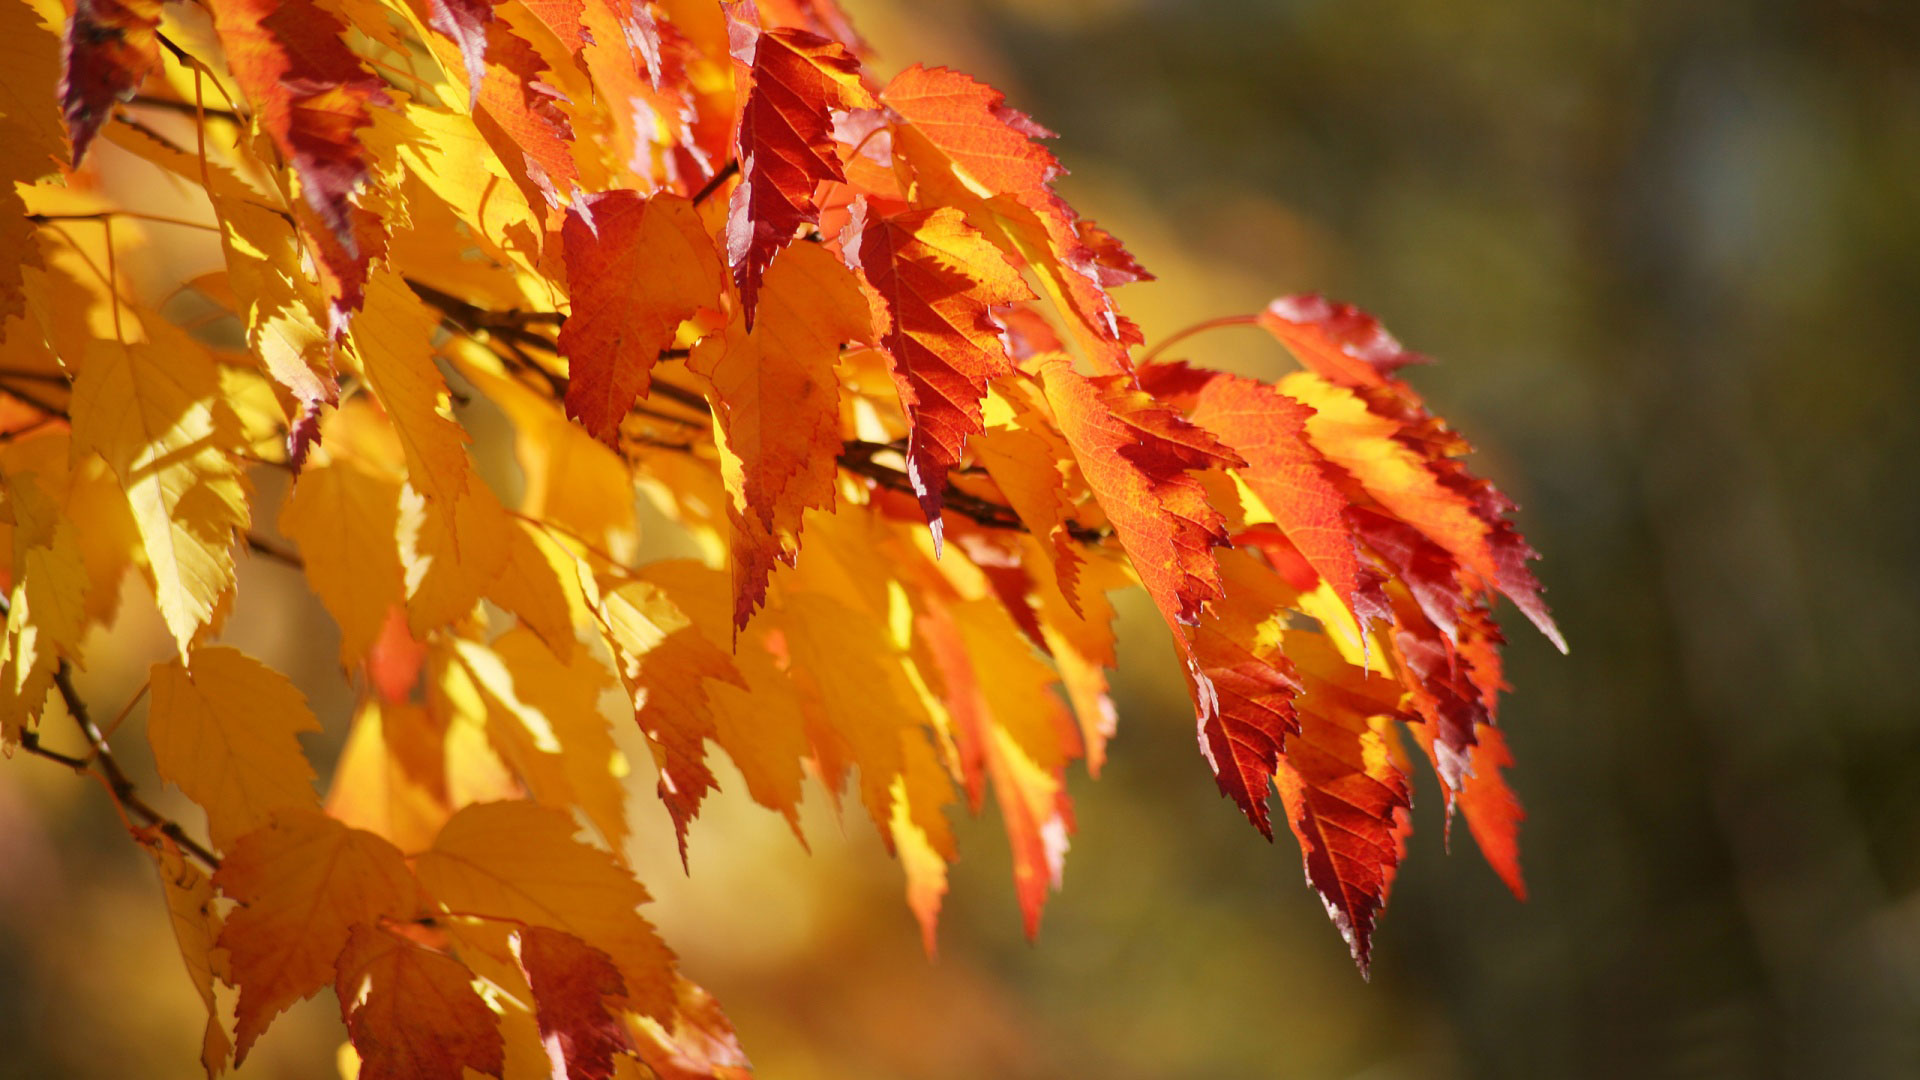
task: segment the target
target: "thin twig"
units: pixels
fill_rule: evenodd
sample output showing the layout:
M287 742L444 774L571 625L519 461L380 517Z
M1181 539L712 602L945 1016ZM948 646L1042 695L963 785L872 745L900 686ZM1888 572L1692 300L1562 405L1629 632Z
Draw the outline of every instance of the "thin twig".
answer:
M255 533L249 532L246 536L246 544L251 551L299 570L304 568L304 559L298 552L279 543Z
M692 196L691 200L696 207L713 195L729 179L740 172L738 159L730 159Z
M168 837L212 870L220 866L219 858L189 835L181 825L159 813L139 796L136 787L121 768L98 729L91 720L86 706L73 684L69 664L62 659L54 674L54 683L69 714L89 745L92 759L117 805Z

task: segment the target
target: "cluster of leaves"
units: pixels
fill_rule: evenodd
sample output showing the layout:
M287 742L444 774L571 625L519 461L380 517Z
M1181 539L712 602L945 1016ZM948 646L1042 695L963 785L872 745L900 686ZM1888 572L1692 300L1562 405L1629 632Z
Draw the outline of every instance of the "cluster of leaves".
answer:
M1409 829L1409 734L1495 868L1517 893L1516 804L1501 777L1499 593L1557 640L1503 497L1460 464L1467 448L1394 373L1414 359L1364 313L1314 297L1288 298L1249 318L1282 342L1301 367L1273 384L1157 358L1109 293L1146 275L1117 240L1057 197L1046 131L967 75L915 65L882 84L830 0L128 0L32 0L0 6L0 457L6 598L0 725L7 743L100 775L157 863L187 966L208 1006L207 1070L240 1061L278 1012L332 984L366 1076L732 1076L746 1065L728 1026L636 909L649 897L625 863L624 769L602 701L618 695L653 753L660 798L681 838L715 783L708 743L728 753L754 799L798 824L805 775L837 802L850 788L900 862L930 950L954 847L947 808L998 803L1029 933L1060 876L1073 821L1064 776L1076 758L1097 772L1111 734L1112 590L1138 582L1164 616L1192 693L1200 750L1222 789L1269 838L1273 790L1315 887L1362 968ZM320 725L289 680L217 639L242 549L297 565L340 628L340 665L361 699L324 798L296 736ZM178 650L152 666L147 732L160 776L206 810L206 844L141 801L69 675L136 570ZM478 397L507 417L525 486L512 509L480 474L463 416ZM641 494L694 537L704 557L634 565ZM257 472L291 474L276 541L255 521ZM46 711L78 721L89 753L61 755L38 738ZM165 281L121 273L122 256L179 241ZM238 989L231 1035L214 984Z

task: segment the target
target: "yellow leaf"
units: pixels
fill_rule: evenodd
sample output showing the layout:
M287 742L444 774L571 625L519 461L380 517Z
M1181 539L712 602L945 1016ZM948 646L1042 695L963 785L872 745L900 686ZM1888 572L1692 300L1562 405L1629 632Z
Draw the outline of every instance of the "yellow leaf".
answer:
M358 665L375 642L391 607L405 600L405 580L398 549L400 483L375 474L350 461L338 457L312 463L301 472L281 512L279 527L300 549L307 578L341 629L341 663L346 666Z
M351 341L369 386L387 414L404 447L410 483L434 506L451 514L453 505L468 486L472 469L466 452L467 434L445 411L447 392L444 379L432 360L432 343L440 321L410 289L396 272L384 269L372 275L367 285L365 307L352 321Z
M503 635L489 646L462 640L453 642L455 655L484 695L489 706L488 733L498 752L524 779L536 800L561 810L582 809L616 853L624 846L628 833L625 815L624 761L615 746L607 717L599 707L600 692L612 682L606 670L585 650L579 650L572 664L562 662L527 628L518 628Z
M575 825L567 814L525 802L496 802L467 806L449 821L430 850L416 858L416 873L431 895L452 913L523 922L565 931L608 953L622 973L634 1008L664 1021L673 1012L673 957L649 923L635 909L651 897L611 856L574 839Z
M186 859L173 841L161 836L147 847L158 868L176 940L190 977L209 1014L203 1037L202 1063L210 1078L224 1070L233 1048L223 1025L213 989L216 959L215 942L222 925L210 879Z
M231 548L234 532L248 527L249 511L239 467L228 452L241 446L236 420L220 397L216 366L201 347L188 345L122 344L95 340L74 386L72 405L75 452L95 451L112 467L122 483L142 537L159 609L180 651L185 652L198 630L211 621L219 602L233 587L234 566Z
M376 698L362 702L345 745L335 765L325 803L326 812L348 826L381 835L403 850L417 850L427 846L451 812L432 792L412 778L396 753L390 751L387 744L387 713L419 712L415 705L383 705Z
M197 649L189 656L190 668L176 659L152 667L148 735L160 775L206 809L211 837L216 848L228 849L236 838L266 823L271 813L281 808L318 806L313 771L295 738L299 732L321 730L303 696L284 676L233 648L216 646Z

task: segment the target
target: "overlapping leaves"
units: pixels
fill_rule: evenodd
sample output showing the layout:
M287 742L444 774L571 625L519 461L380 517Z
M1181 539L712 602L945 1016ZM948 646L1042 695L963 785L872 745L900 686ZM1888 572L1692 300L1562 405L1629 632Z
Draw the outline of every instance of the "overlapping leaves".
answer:
M840 12L825 0L682 4L212 0L208 27L138 0L10 7L0 126L8 183L0 233L0 462L7 597L0 736L27 745L135 567L172 641L152 670L148 733L159 775L204 808L210 847L181 846L182 828L141 832L156 858L189 972L212 1014L202 1045L210 1073L244 1058L280 1010L331 985L365 1076L509 1075L529 1060L577 1077L737 1075L746 1065L723 1017L636 910L648 896L627 865L626 749L646 755L683 858L723 750L755 799L799 827L805 776L862 807L900 863L930 951L956 848L948 813L996 802L1029 934L1064 875L1073 761L1098 768L1114 730L1111 589L1141 584L1175 637L1201 755L1224 793L1271 839L1277 813L1299 842L1305 872L1363 969L1408 835L1410 738L1504 881L1521 892L1493 598L1505 595L1558 644L1505 498L1461 462L1467 448L1397 374L1414 359L1364 313L1311 296L1281 299L1257 316L1301 369L1269 381L1146 356L1110 290L1147 276L1117 240L1058 198L1047 132L966 75L917 65L880 85ZM339 662L361 697L351 719L314 715L289 680L221 639L241 545L296 565L340 629ZM166 242L183 213L204 227L203 267L158 295L115 267ZM142 163L204 190L187 211L90 194L90 177ZM636 535L640 491L690 536L701 557L660 561ZM473 444L480 400L510 425L520 481L507 485ZM230 318L233 332L176 323L173 292ZM310 762L301 735L347 723L337 761ZM276 518L255 507L262 469L293 478ZM230 1036L213 987L239 990Z

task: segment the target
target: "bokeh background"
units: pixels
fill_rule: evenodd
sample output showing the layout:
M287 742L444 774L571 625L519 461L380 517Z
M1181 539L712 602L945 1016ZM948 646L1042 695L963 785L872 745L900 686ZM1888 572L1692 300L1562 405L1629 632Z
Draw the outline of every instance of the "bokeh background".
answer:
M1011 1077L1899 1077L1920 1072L1920 485L1920 347L1920 6L1898 0L1454 0L945 0L941 4L846 0L886 73L917 59L973 71L1058 132L1069 199L1118 233L1162 280L1120 295L1153 340L1191 322L1310 288L1362 304L1440 365L1411 373L1418 390L1481 446L1475 463L1518 500L1572 655L1516 628L1503 721L1518 760L1530 902L1509 898L1466 840L1444 852L1434 784L1423 777L1413 846L1363 984L1303 879L1292 843L1262 843L1206 775L1167 641L1141 603L1123 616L1119 738L1101 780L1073 779L1081 827L1037 946L1022 938L997 821L967 822L937 962L923 957L893 866L864 822L837 823L811 792L806 855L778 820L729 790L693 828L691 877L682 875L644 764L635 779L638 866L659 900L650 911L696 978L724 1001L769 1080ZM39 760L0 761L0 1076L192 1077L200 1006L179 968L149 864L121 835L100 791ZM251 561L229 633L312 688L335 682L331 626L281 566ZM330 1077L341 1030L326 994L271 1031L242 1076ZM1203 362L1273 373L1284 358L1254 332L1196 338L1183 352ZM124 701L144 673L102 662L82 682L96 702ZM351 703L317 692L320 759L339 741ZM130 603L120 635L154 636L150 614Z

